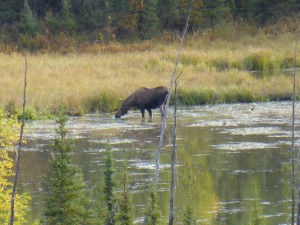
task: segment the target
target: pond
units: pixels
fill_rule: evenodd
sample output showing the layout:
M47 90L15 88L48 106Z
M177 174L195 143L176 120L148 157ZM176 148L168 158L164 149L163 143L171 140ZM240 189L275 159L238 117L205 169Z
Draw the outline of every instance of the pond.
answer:
M175 224L180 224L182 220L182 211L187 206L193 207L198 224L215 225L227 224L234 225L247 224L253 219L256 207L265 224L290 224L291 204L291 164L292 102L269 102L267 103L235 104L227 104L187 107L179 107L177 117L177 167L175 201ZM143 121L138 111L131 111L122 119L115 119L113 114L87 115L82 117L70 117L67 126L69 138L74 138L76 147L74 154L74 162L81 168L85 180L92 186L102 180L103 167L106 147L109 143L111 147L117 170L121 171L124 161L128 163L129 178L133 186L131 191L135 208L135 219L138 224L142 221L148 192L149 185L153 178L155 170L155 157L158 145L161 121L159 111L155 112L152 122L147 118ZM21 162L21 173L19 183L20 189L27 191L32 195L32 209L28 217L28 221L33 221L41 217L42 197L46 188L44 178L49 171L49 165L48 161L51 157L50 146L55 135L55 130L57 126L53 120L28 122L25 137L27 142L23 150ZM167 131L160 159L160 168L158 184L159 192L159 205L164 219L168 220L169 201L170 166L173 134L173 111L170 107L167 123ZM298 149L300 133L296 122L296 149ZM296 105L296 112L300 111L300 106Z

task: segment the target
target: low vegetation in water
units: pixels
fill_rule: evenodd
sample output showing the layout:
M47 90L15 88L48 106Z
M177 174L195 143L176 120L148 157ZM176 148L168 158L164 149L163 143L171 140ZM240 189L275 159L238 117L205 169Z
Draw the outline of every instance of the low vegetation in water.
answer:
M170 78L173 72L179 44L179 40L173 37L165 36L161 41L155 40L137 44L121 44L113 43L105 47L98 44L86 46L85 51L80 53L56 54L40 54L28 55L28 72L27 89L28 118L32 119L49 117L55 111L58 106L63 106L67 109L69 114L80 115L87 113L110 112L115 111L120 104L119 99L124 99L137 88L142 86L153 87L162 85L169 86ZM237 31L229 26L223 30L202 32L202 34L190 34L185 43L178 70L178 74L182 69L182 75L179 82L178 100L181 104L190 105L241 102L265 101L290 99L292 92L293 71L286 73L281 70L294 67L294 53L297 32L287 32L283 34L271 34L264 31L257 31L250 35L249 32ZM0 96L1 100L0 106L10 111L16 111L20 108L23 94L24 70L24 57L21 53L0 54L0 67L2 68ZM297 58L296 66L300 66L300 60ZM300 82L296 82L299 91Z

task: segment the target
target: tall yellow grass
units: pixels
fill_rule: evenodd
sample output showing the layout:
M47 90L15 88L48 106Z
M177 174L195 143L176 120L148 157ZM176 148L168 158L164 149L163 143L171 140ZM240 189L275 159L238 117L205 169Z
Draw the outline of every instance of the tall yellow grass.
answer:
M153 87L161 85L168 86L174 67L175 60L177 55L178 41L171 42L146 42L145 48L137 48L117 45L114 51L104 50L97 45L90 47L95 50L88 53L73 53L64 55L58 54L38 54L28 56L28 87L27 100L28 104L37 110L53 109L62 104L71 112L80 114L98 110L113 111L119 106L118 98L125 98L133 91L140 86ZM201 35L189 37L185 44L179 66L179 70L183 69L183 75L180 79L179 87L183 103L195 104L206 103L243 101L242 95L248 95L248 101L270 100L290 97L292 89L292 77L279 74L273 76L259 77L246 70L249 63L262 62L269 66L258 69L277 69L291 66L293 61L295 34L288 33L281 35L272 36L259 33L254 36L240 35L240 39L226 35L222 38L213 38L209 35ZM0 82L0 107L11 108L9 109L21 107L24 75L24 57L16 52L8 55L0 53L0 67L2 72ZM205 102L195 99L191 101L183 100L189 98L199 98L207 92L215 96ZM300 85L297 81L297 89L299 90ZM103 101L108 101L104 105Z

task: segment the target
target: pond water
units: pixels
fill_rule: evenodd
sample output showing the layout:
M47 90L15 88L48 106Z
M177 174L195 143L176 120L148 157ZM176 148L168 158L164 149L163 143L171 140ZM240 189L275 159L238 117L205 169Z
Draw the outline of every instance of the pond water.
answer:
M182 220L182 210L187 206L192 206L197 220L199 224L222 225L235 225L248 224L254 216L256 204L265 224L290 224L291 204L291 158L292 102L270 102L268 103L236 104L213 105L192 107L179 107L177 117L177 180L175 196L175 224L180 224ZM87 115L82 117L70 117L67 124L68 136L75 139L74 161L81 169L85 179L91 185L101 181L102 177L106 145L110 143L117 170L121 171L124 161L127 161L130 181L133 185L131 191L133 195L136 222L141 221L148 196L148 187L154 176L155 162L155 157L159 140L160 128L160 116L158 111L154 113L153 121L142 121L139 111L131 111L122 119L115 119L113 114ZM42 201L41 197L45 190L44 176L49 172L50 146L55 135L55 130L57 126L53 120L28 122L25 137L27 141L22 154L21 165L21 173L19 183L20 189L28 191L32 197L32 209L28 217L28 221L32 221L41 217ZM167 123L167 133L163 146L160 162L159 183L159 204L164 219L168 219L169 203L170 163L173 133L173 111L170 107ZM296 147L298 144L300 135L298 122L296 125ZM296 112L300 111L300 106L296 105Z

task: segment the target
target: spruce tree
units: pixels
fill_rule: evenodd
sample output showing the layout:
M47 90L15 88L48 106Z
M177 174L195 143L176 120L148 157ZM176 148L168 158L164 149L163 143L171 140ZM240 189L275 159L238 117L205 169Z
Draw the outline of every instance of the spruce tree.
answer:
M66 225L81 224L86 214L86 207L88 203L88 199L86 195L85 186L81 172L77 166L72 163L71 155L74 149L74 145L72 141L67 139L67 130L64 128L67 121L67 117L64 112L60 112L56 121L59 125L59 127L56 131L58 137L54 139L52 150L56 159L51 160L50 162L52 169L52 175L48 178L49 188L49 193L45 199L45 203L43 213L44 216L43 221L44 224L62 224Z
M262 1L257 1L255 5L254 14L255 21L257 22L258 26L264 26L267 20L271 18L273 8L273 4L271 0L260 0Z
M21 13L19 28L20 32L31 37L35 37L39 32L39 28L38 23L35 17L34 17L30 8L27 0L25 0L24 3L24 7Z
M73 15L70 10L70 8L67 1L65 0L63 0L63 4L61 12L62 25L63 29L66 34L71 34L75 31L76 27L76 23Z
M157 225L161 224L160 216L160 212L158 206L158 201L157 190L156 192L153 182L150 186L150 189L149 194L150 194L148 202L148 206L146 210L146 215L147 219L146 224L151 225Z
M204 6L204 12L205 18L207 18L211 28L215 28L215 25L223 19L224 20L228 14L229 13L229 9L227 5L226 4L225 0L203 0Z
M116 185L114 178L115 169L114 166L114 162L111 151L111 147L109 145L107 148L107 156L105 160L104 179L104 189L103 191L107 208L109 216L113 213L113 207L115 203L116 202L115 197L114 189Z
M76 29L81 32L91 32L95 30L100 24L104 15L102 13L99 9L99 5L101 5L100 1L91 1L73 0L72 3L72 14L73 22L76 23Z
M171 30L175 25L176 23L179 18L178 5L179 0L160 0L162 1L158 1L158 12L160 23L163 29Z
M180 0L178 9L179 11L180 16L181 15L179 23L180 27L184 27L185 26L187 17L190 12L190 9L192 9L189 21L189 29L193 29L198 28L202 25L203 25L204 16L202 15L204 14L203 11L204 6L203 5L203 0Z
M1 0L0 3L0 25L6 23L13 23L15 21L17 14L17 13L13 7L13 4L11 0Z
M129 192L128 183L128 179L127 164L124 164L123 175L122 187L122 191L120 201L120 206L118 220L120 224L125 225L133 225L133 212L132 197Z
M144 3L145 8L142 14L142 22L141 26L142 28L141 33L143 38L145 39L149 39L153 37L158 33L159 29L159 21L157 13L157 0L145 0Z

